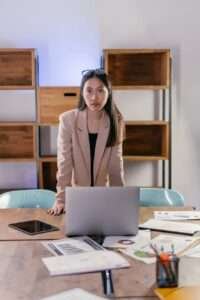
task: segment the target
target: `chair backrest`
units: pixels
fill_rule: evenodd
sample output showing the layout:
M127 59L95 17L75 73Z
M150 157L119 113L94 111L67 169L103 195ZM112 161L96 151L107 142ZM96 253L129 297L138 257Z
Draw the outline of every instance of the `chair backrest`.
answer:
M21 190L6 192L0 195L0 208L51 208L55 200L55 192L49 190L39 189L33 189L29 190Z
M184 206L184 197L178 192L174 190L165 188L140 188L140 206Z

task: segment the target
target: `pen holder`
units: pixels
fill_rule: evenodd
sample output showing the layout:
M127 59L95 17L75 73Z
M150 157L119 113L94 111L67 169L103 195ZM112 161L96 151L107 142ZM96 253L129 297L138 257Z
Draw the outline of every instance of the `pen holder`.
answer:
M157 286L160 287L177 287L178 285L178 271L179 259L178 257L174 255L170 255L166 253L161 253L158 257L157 255L156 266L156 278Z

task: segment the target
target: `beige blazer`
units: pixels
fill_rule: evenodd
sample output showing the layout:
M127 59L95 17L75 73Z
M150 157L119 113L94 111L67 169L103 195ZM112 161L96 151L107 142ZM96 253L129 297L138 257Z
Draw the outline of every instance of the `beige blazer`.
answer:
M57 145L57 165L58 169L57 174L57 201L65 201L64 191L66 186L76 185L81 186L91 186L90 148L87 124L87 114L86 110L80 111L76 109L64 113L60 115L59 120L60 120L59 127ZM101 119L96 144L94 162L94 186L104 186L109 184L115 186L120 186L124 184L124 177L122 153L122 143L112 147L106 147L106 144L109 132L110 125L110 121L108 116L105 111Z

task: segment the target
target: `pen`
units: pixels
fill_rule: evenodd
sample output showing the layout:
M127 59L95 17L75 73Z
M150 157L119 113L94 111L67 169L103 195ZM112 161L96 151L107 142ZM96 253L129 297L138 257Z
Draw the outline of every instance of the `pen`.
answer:
M83 239L84 243L85 242L93 248L93 249L98 250L104 250L104 248L100 245L91 239L86 237L84 238Z
M64 255L63 254L59 249L57 249L55 245L51 243L48 243L48 245L56 254L60 256L60 255Z
M158 257L159 257L159 253L156 247L155 245L154 247L154 245L150 243L150 246L156 255Z

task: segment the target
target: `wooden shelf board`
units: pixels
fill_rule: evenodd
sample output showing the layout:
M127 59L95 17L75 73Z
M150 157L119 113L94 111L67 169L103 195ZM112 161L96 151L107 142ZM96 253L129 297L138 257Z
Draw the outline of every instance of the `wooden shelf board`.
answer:
M153 160L151 161L160 160L168 160L168 157L164 156L132 156L134 155L130 156L125 155L124 157L123 155L123 159L127 160L142 161L142 160L144 161L148 161Z
M36 126L43 127L47 127L51 126L54 127L58 127L59 123L60 122L55 123L57 122L47 122L49 123L45 122L45 123L40 122L36 124L38 125Z
M40 155L39 160L41 163L44 162L57 162L57 157L55 156L41 157Z
M22 85L18 86L20 85L6 86L1 86L0 84L0 90L33 90L35 87L35 85L27 85L29 86L25 85Z
M33 53L35 52L35 48L0 48L0 52L24 52L29 51Z
M134 127L135 125L142 126L149 126L156 125L160 126L165 125L163 126L168 126L169 122L168 121L156 120L138 120L134 121L128 120L130 121L125 121L125 124L128 126L132 126Z
M35 122L7 122L3 121L2 123L0 120L0 126L33 126L33 127L37 125L37 123Z
M106 54L123 54L128 53L126 54L132 53L134 54L147 53L151 54L156 53L166 53L170 54L170 49L168 48L164 49L160 49L154 48L155 49L147 48L129 48L125 49L119 48L108 48L110 49L105 49L102 51Z
M126 85L128 86L122 85L124 86L120 85L113 85L112 88L114 90L164 90L169 88L169 84L165 85L140 85L142 86L138 85Z
M0 161L1 163L4 162L2 163L13 162L19 163L24 162L36 162L36 160L33 156L33 158L0 158Z

